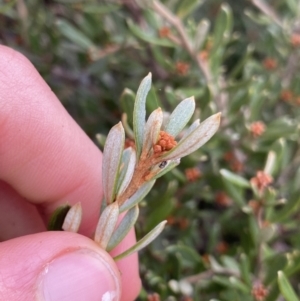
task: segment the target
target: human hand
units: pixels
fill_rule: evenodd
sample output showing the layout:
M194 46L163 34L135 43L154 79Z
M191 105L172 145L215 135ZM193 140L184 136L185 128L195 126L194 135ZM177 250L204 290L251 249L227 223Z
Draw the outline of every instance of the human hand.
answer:
M90 236L95 229L100 209L100 201L102 197L101 176L101 153L69 115L44 81L26 58L10 48L0 46L0 178L0 272L0 300L40 300L53 301L76 300L131 301L135 299L140 289L140 280L138 272L138 261L136 253L120 261L115 264L111 257L91 240L83 235ZM46 232L45 222L56 208L67 203L72 205L81 201L83 212L83 218L79 234L64 232ZM131 246L136 241L132 230L121 244L112 253L113 257Z

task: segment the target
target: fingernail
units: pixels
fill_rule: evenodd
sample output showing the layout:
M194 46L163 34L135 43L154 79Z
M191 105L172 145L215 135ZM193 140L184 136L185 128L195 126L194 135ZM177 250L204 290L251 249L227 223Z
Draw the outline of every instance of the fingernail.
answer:
M38 300L45 301L80 301L84 300L95 301L118 301L120 298L120 290L117 276L107 261L107 260L97 253L90 250L83 249L67 253L58 257L52 261L46 266L41 274L38 289Z

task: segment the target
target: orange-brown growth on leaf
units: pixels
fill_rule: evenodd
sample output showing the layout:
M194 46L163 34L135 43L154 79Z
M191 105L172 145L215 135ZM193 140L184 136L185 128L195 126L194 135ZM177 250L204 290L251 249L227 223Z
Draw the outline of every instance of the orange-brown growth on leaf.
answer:
M268 174L263 171L258 171L255 177L251 178L250 182L258 188L258 190L262 190L267 187L267 186L273 182L273 178Z
M153 147L154 154L157 155L161 155L163 152L168 151L175 147L177 144L173 136L172 136L166 132L162 131L160 131L157 142L156 143Z
M189 168L185 169L185 175L187 179L187 180L192 182L197 180L201 177L201 173L199 169L195 167L193 168Z
M256 301L264 301L266 298L268 294L268 291L262 283L255 283L252 288L252 292L251 292L253 296Z
M294 34L291 36L291 40L290 40L292 45L295 47L299 47L300 45L300 34Z
M169 37L170 33L170 28L165 26L159 29L159 36L162 38Z
M263 65L266 70L272 70L276 69L277 65L277 61L273 58L267 57L265 60L264 58Z
M256 138L260 136L265 132L265 127L266 129L265 124L261 121L255 121L257 122L253 122L250 126L250 131L253 137Z
M188 73L190 66L189 64L181 61L180 61L176 63L176 72L180 75L186 75Z

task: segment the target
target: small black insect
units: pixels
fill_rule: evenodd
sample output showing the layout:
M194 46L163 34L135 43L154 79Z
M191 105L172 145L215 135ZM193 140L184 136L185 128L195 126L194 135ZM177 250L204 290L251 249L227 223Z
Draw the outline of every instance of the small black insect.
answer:
M163 161L159 164L159 168L161 168L161 169L165 167L167 165L167 161Z

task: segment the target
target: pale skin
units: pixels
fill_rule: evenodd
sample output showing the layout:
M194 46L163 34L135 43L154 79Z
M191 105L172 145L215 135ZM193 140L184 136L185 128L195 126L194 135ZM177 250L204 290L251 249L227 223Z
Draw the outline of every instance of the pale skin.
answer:
M0 299L13 301L22 300L47 300L37 292L41 275L46 265L55 259L75 251L88 250L98 255L104 260L112 274L117 287L123 287L120 296L110 300L133 301L137 296L141 287L138 271L138 260L135 254L115 264L110 255L116 255L135 243L134 231L109 255L89 239L96 227L102 194L101 179L101 165L102 155L99 150L70 116L30 62L21 54L5 46L0 46L0 242ZM79 234L63 232L46 232L46 222L54 209L67 202L71 205L81 201L83 212L83 219ZM93 294L93 289L88 288L89 296L87 300L109 300ZM89 282L94 281L105 292L104 282L95 280L93 276ZM76 265L81 260L74 262L72 269L79 269L79 274L84 273ZM73 296L66 295L62 300L75 300ZM66 291L74 289L70 276L70 287L63 290ZM79 290L81 279L74 284ZM83 274L82 281L87 281ZM59 259L55 265L60 264ZM51 300L57 300L53 296Z

